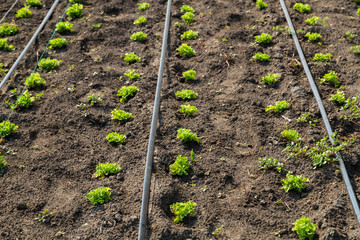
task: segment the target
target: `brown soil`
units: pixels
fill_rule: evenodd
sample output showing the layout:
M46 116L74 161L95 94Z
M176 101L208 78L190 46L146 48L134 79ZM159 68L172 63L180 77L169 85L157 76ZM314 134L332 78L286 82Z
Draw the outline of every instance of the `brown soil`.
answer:
M266 0L270 7L260 12L253 1L211 0L196 1L174 0L172 10L172 23L181 22L181 4L190 4L196 11L197 22L189 27L184 25L181 29L171 27L155 151L150 204L148 239L211 239L214 229L223 225L221 239L279 239L274 235L281 232L281 239L297 239L297 235L291 231L293 222L303 216L308 217L319 226L316 239L360 239L360 232L337 163L332 163L316 170L312 169L309 158L286 159L288 155L282 152L286 144L279 132L287 128L296 129L303 137L304 143L311 145L327 135L316 104L292 40L285 32L271 31L274 26L287 26L279 2L274 0ZM149 0L150 9L141 14L137 9L137 0L110 0L102 2L86 0L83 19L73 20L75 32L64 36L69 42L66 50L46 52L45 56L63 60L61 67L55 73L41 73L47 82L47 87L32 93L45 92L42 100L30 108L14 112L9 120L19 126L17 133L7 138L1 147L8 163L5 172L1 175L2 185L0 192L0 239L55 239L58 232L65 232L62 239L137 239L144 169L160 55L167 1ZM349 98L359 93L358 71L360 59L348 51L349 47L360 43L360 36L350 42L344 39L346 30L356 32L359 21L356 11L359 6L352 1L321 1L309 2L313 11L310 15L301 15L290 8L296 1L286 1L296 28L305 30L299 36L314 77L318 79L330 70L337 72ZM1 103L9 99L9 89L23 89L25 79L35 66L67 4L62 1L36 42L2 90ZM0 61L9 69L51 6L52 1L45 0L42 8L33 10L33 17L25 20L15 19L14 14L20 7L19 3L10 15L20 27L20 33L7 38L17 49L10 53L1 52ZM273 157L284 163L286 169L309 178L310 182L304 193L284 192L281 181L286 176L273 171L260 171L257 163L258 157ZM359 127L340 118L341 112L327 99L337 91L333 86L317 84L333 127L344 138L359 137ZM343 154L356 194L360 183L359 139L355 144ZM199 94L198 99L189 102L200 110L194 117L186 118L177 112L183 102L175 98L175 92L181 89L192 89ZM169 208L172 203L192 200L197 203L196 214L178 225L173 222L174 217ZM191 168L188 176L174 177L169 172L169 165L173 163L177 155L189 156L193 148L197 161ZM184 58L176 53L176 48L181 44L180 35L186 29L199 30L199 39L188 43L198 52L194 58ZM102 181L92 178L98 162L119 162L123 171ZM102 186L112 188L111 202L94 207L85 196L90 190ZM200 136L200 144L183 144L176 137L177 128L190 128ZM135 85L141 90L127 103L121 104L116 93L123 85ZM291 105L290 109L279 115L265 114L264 107L280 100L287 100ZM111 112L114 108L127 110L135 115L134 120L123 124L111 120ZM124 146L113 146L104 139L112 130L128 135ZM260 78L270 72L277 72L283 75L279 83L267 88L260 84ZM102 94L103 102L83 110L75 106L87 102L87 95ZM272 33L274 42L267 46L254 45L254 36L262 33ZM312 57L316 52L333 53L333 60L327 64L313 64ZM314 15L328 18L326 26L309 27L303 20ZM314 119L318 120L316 127L300 124L295 119L305 112L311 112ZM307 42L302 36L309 30L323 35L322 46ZM250 60L257 51L264 51L272 56L272 61L264 65ZM137 44L128 38L139 29L148 34L149 41ZM124 53L135 52L143 61L129 66L123 59ZM130 83L123 74L129 69L135 69L142 74L142 79ZM33 220L43 208L56 212L44 223ZM185 82L180 76L184 70L196 69L198 80ZM0 121L6 120L11 110L2 104L0 108ZM141 15L147 16L148 24L143 27L132 24ZM1 1L0 18L13 2ZM103 23L99 30L91 26L98 23Z

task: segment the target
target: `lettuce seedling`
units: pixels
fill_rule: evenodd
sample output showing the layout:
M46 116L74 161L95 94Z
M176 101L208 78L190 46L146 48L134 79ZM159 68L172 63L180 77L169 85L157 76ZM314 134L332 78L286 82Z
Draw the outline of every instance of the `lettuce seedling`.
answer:
M123 110L119 110L115 109L111 112L112 116L112 119L117 120L124 122L130 120L134 118L133 114L130 113Z
M41 77L39 73L31 73L31 75L30 76L26 78L25 85L29 86L31 88L36 88L41 86L45 86L46 85L46 81L42 78Z
M187 157L183 157L180 155L178 155L175 162L173 162L175 163L170 165L170 173L173 175L188 175L187 170L189 169L190 165L190 163Z
M114 132L112 132L108 134L106 138L107 139L109 143L113 143L118 145L123 144L124 144L125 138L126 140L126 135L121 134Z
M323 36L317 33L313 33L309 32L305 34L304 37L308 38L309 41L319 41L322 37Z
M8 70L3 68L4 66L4 64L2 63L0 63L0 76L6 75L5 74Z
M263 44L267 44L271 42L272 41L272 37L271 35L266 33L263 33L260 35L255 36L255 42Z
M195 112L198 112L198 110L196 106L192 106L188 104L189 105L181 105L181 109L178 111L181 113L187 114L185 115L188 117L192 116Z
M352 33L349 31L347 31L345 35L347 40L351 41L355 38L359 36L358 35L354 33Z
M48 209L42 209L42 210L38 215L38 216L34 218L34 220L38 220L40 222L48 222L48 219L47 218L52 215L55 214L55 211L49 212Z
M310 240L312 240L314 237L316 233L315 230L316 232L317 225L310 222L312 221L308 218L303 217L299 219L298 218L294 224L293 222L294 228L292 228L292 231L295 231L298 235L298 236L301 240L305 240L307 238Z
M9 45L7 42L7 38L0 38L0 50L7 51L12 51L14 50L14 46L13 45Z
M55 38L57 39L50 40L49 43L49 49L60 49L64 47L67 43L67 40L63 38Z
M61 22L56 24L56 32L58 32L62 34L68 33L72 33L73 31L73 24L71 24L71 23L67 21L68 22Z
M258 61L262 62L266 62L270 61L270 56L267 54L259 52L257 52L252 58Z
M150 5L148 4L150 3L139 3L138 6L139 4L138 9L143 11L148 9Z
M120 99L120 103L123 103L127 101L131 98L135 96L135 94L140 90L137 87L133 86L127 86L129 87L123 86L118 91L117 96L121 97Z
M295 5L294 3L293 9L299 12L300 13L311 13L311 9L309 5L310 4L297 3Z
M98 204L102 204L108 202L111 198L110 199L111 192L111 188L105 187L101 187L90 191L86 196L91 202L91 204L95 205Z
M187 5L183 5L181 8L181 12L184 13L188 13L189 12L194 13L195 12L193 8L191 6Z
M14 106L14 107L18 106L22 108L29 108L35 101L40 100L44 93L36 94L35 98L27 89L23 94L18 97L17 101Z
M281 135L287 140L293 142L297 142L302 140L302 138L300 134L295 130L291 129L287 129L289 130L285 130L281 132Z
M142 16L138 18L134 21L134 24L141 25L145 25L147 23L147 19L143 16Z
M39 64L39 69L44 72L48 72L51 71L60 66L60 64L64 61L60 60L47 58L45 60L44 58L40 60L38 66Z
M171 205L170 208L171 212L175 214L176 216L175 220L174 218L174 223L178 223L183 221L184 217L185 217L189 215L191 216L195 214L194 207L198 206L197 205L195 202L189 201L187 202L177 202Z
M194 80L196 75L196 71L194 70L189 70L182 73L182 74L186 81L187 80Z
M135 80L140 79L140 74L136 73L135 74L135 70L128 70L128 72L123 75L127 76L129 79L130 80Z
M360 45L358 45L350 47L350 50L353 51L354 54L360 54Z
M324 75L323 78L320 78L320 83L324 84L325 83L329 83L333 84L336 88L340 86L340 82L337 79L337 75L335 71L330 71L330 72Z
M191 47L186 44L182 44L181 46L176 49L179 53L185 56L190 57L195 55L196 53L196 51L191 48Z
M198 95L197 93L191 90L187 90L183 89L182 90L175 93L175 96L181 98L179 99L187 100L196 99Z
M275 111L276 113L280 113L288 109L290 105L286 100L282 101L277 101L276 100L275 105L270 105L266 107L265 112L271 111Z
M345 101L346 100L344 91L338 90L337 90L336 94L331 95L330 100L331 101L336 104L338 105L342 105Z
M145 32L139 31L141 32L137 32L131 35L130 39L135 41L142 42L146 41L148 38L147 34L143 33Z
M258 158L258 162L259 168L263 170L274 169L278 171L279 172L283 172L285 171L283 163L279 163L279 161L271 157L269 158Z
M187 129L181 128L177 130L177 138L182 140L184 142L189 142L193 141L199 143L199 140L196 133L194 133L189 129Z
M14 24L10 24L4 23L0 25L0 36L6 37L8 36L15 35L18 31L18 27Z
M310 115L311 115L310 112L305 112L307 113L300 114L302 115L298 118L297 119L298 122L302 123L306 123L311 126L315 126L317 122L317 120L313 120Z
M41 0L26 0L26 3L30 6L41 6L42 5L40 1Z
M189 25L193 22L194 18L194 13L190 12L186 12L188 13L183 14L181 17L187 25Z
M130 64L137 62L141 62L140 56L139 58L136 54L135 55L132 51L131 53L125 53L125 56L124 61L128 62Z
M264 9L269 5L265 3L264 4L263 0L256 0L256 4L259 9Z
M295 176L290 174L291 173L287 173L286 177L287 178L282 180L283 182L283 189L287 192L291 190L294 190L300 192L307 187L305 183L310 181L309 180L308 178L305 178L300 175Z
M7 161L3 159L4 157L5 156L0 156L0 173L3 173L5 169L7 162Z
M306 19L305 22L312 26L314 26L318 24L323 23L329 18L327 17L326 17L322 19L320 17L314 16L313 17Z
M88 95L88 101L89 101L91 106L95 105L95 104L103 102L103 98L102 100L101 95L97 97L93 94L89 94L91 95Z
M29 8L29 6L25 4L23 8L19 9L16 14L16 17L19 18L28 18L30 17L32 13Z
M1 138L5 138L5 137L10 135L15 132L18 128L18 126L13 123L12 123L9 121L4 121L0 123L0 136Z
M72 20L80 17L83 12L83 6L84 5L80 4L77 3L73 5L67 9L66 14L68 15L70 20Z
M121 170L121 166L117 163L99 163L96 168L96 171L93 175L93 177L101 179L103 179L108 176L110 175L114 175L120 172Z
M280 77L281 79L281 74L275 73L270 73L266 76L262 77L262 82L265 84L271 85L272 84L275 82L279 81Z
M331 61L332 56L333 55L329 53L325 54L321 53L316 53L313 58L314 61L321 62L327 62Z
M198 36L198 32L196 32L192 30L189 30L185 32L181 35L180 39L181 37L181 40L196 40Z

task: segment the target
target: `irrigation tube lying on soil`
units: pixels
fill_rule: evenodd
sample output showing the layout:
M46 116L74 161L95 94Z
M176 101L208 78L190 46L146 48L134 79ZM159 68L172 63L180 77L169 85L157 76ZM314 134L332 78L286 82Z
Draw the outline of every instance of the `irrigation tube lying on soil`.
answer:
M143 189L141 210L140 217L138 240L145 240L147 222L148 218L148 212L149 198L151 179L153 159L154 148L154 144L158 119L159 108L160 106L161 88L164 68L165 56L167 46L168 36L170 21L171 8L172 0L168 0L167 10L166 17L163 39L158 77L155 97L153 113L151 126L149 140L147 155L146 160L146 165L144 177L144 182Z
M16 4L18 1L19 0L16 0L12 6L10 8L5 14L1 20L0 21L1 24L3 21L6 17Z
M280 0L280 2L288 24L291 30L291 33L302 64L309 82L318 105L327 131L332 144L335 140L332 138L333 132L328 118L324 107L319 93L311 73L307 63L300 44L296 34L296 32L291 20L289 13L285 4L284 0ZM345 183L352 205L359 225L360 225L360 211L356 196L353 189L344 163L340 153L338 152L336 155L338 162L339 160L341 173Z
M50 17L54 11L60 0L56 0L47 14L43 20L41 24L22 52L16 61L6 75L5 78L1 81L0 86L0 90L6 82L10 77L13 72L16 68L31 46L34 41L37 37Z

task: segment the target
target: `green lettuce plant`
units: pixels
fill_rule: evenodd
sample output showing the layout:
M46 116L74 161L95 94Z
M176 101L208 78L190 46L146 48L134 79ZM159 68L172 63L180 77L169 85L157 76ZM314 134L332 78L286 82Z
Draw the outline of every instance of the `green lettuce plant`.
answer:
M67 40L63 38L55 38L57 39L50 40L49 43L49 49L60 49L64 47L67 43Z
M147 34L143 33L145 32L139 31L141 32L137 32L131 35L130 39L135 41L142 42L146 41L148 38Z
M25 85L29 86L31 88L35 88L39 87L44 86L46 85L46 81L42 78L41 77L39 73L31 73L31 75L30 76L26 78Z
M255 41L256 43L267 44L271 42L272 42L272 37L271 35L266 33L263 33L260 35L255 36Z
M135 70L128 70L126 74L125 72L125 77L126 75L129 79L130 80L135 80L140 79L141 75L140 77L140 74L135 72Z
M29 18L32 14L32 13L29 8L29 6L25 4L23 8L19 9L16 14L16 17L19 18Z
M135 20L134 23L134 24L141 25L145 25L147 23L147 19L143 16L141 16Z
M181 37L181 40L196 40L198 36L198 32L196 32L192 30L189 30L185 32L181 35L180 39Z
M44 58L40 60L38 65L40 70L44 72L48 72L51 71L60 66L60 64L64 61L60 60L47 58Z
M190 25L194 20L194 13L190 12L186 12L188 13L183 14L181 17L187 25Z
M340 81L337 80L338 77L335 71L330 71L330 72L324 75L323 78L320 78L320 83L324 84L325 83L333 84L336 88L340 86Z
M182 90L175 93L175 96L178 97L183 100L187 100L196 99L198 95L197 93L191 90L187 90L183 89Z
M138 9L144 11L148 9L150 5L150 4L145 2L143 3L139 3L138 5Z
M187 202L177 202L171 205L170 208L171 212L175 214L176 216L175 220L174 218L174 223L178 223L183 221L184 217L190 215L190 216L195 214L194 207L198 206L197 205L195 202L189 201Z
M191 6L187 5L183 5L181 8L181 12L184 13L188 13L189 12L194 13L195 12L193 8Z
M299 219L298 218L294 224L293 222L294 228L292 228L292 231L295 231L298 235L298 237L302 240L308 239L311 240L313 239L316 233L316 228L319 227L315 224L311 223L311 220L308 218L303 217Z
M118 91L117 96L120 96L120 102L123 103L127 101L131 98L135 96L135 94L140 90L137 87L133 86L127 86L129 87L123 86Z
M282 101L277 101L276 100L275 105L268 105L265 110L265 112L272 111L277 112L275 113L280 113L288 109L290 105L286 100Z
M293 9L299 12L300 13L311 13L311 9L309 5L310 4L297 3L295 5L294 3Z
M4 23L0 25L0 36L6 37L8 36L15 35L18 31L18 26L14 24L10 24Z
M62 34L68 33L72 33L73 31L73 24L69 23L71 22L65 21L67 22L61 22L56 24L56 32L58 32Z
M309 182L309 179L307 178L302 177L301 175L295 176L289 173L286 175L286 179L283 179L283 189L287 192L291 190L294 190L300 192L306 188L306 182Z
M126 121L130 120L134 118L133 114L130 113L123 110L119 110L115 109L111 112L112 116L112 119L122 121Z
M114 175L120 172L121 170L121 166L117 163L98 163L97 168L96 166L96 171L93 175L93 177L101 179L103 179L108 176L110 175Z
M192 106L189 104L187 105L181 105L181 109L178 111L181 113L183 113L188 117L192 116L194 113L198 112L198 110L196 106Z
M265 84L271 85L272 84L275 82L279 81L280 77L281 79L281 74L275 73L270 73L266 76L262 77L262 82Z
M281 135L287 140L293 142L301 141L302 140L301 136L297 131L292 129L287 129L289 130L285 130L281 132Z
M185 56L190 57L195 55L196 53L196 51L186 44L182 44L181 46L176 49L179 53Z
M16 48L12 45L9 45L7 42L7 38L0 38L0 50L7 51L12 51Z
M329 53L325 54L321 53L316 53L313 58L314 61L319 62L327 62L331 61L332 56L333 55Z
M267 54L259 52L257 52L252 58L260 62L266 62L270 61L270 56Z
M338 105L342 105L345 101L346 100L345 96L345 92L340 90L337 90L336 94L331 95L330 100L331 101L336 104Z
M129 62L127 63L131 64L138 62L141 62L140 56L139 58L136 54L135 55L132 51L131 53L125 53L125 56L124 61Z
M40 1L41 0L26 0L26 3L30 6L41 6L42 5Z
M124 144L124 143L126 139L126 135L121 134L114 132L112 132L108 134L106 138L107 139L109 143L113 143L118 145L123 144Z
M196 71L194 70L189 70L182 73L182 74L186 81L187 80L194 80L196 75Z
M187 129L181 128L177 130L177 138L183 141L184 142L189 142L193 141L199 143L199 140L196 133L194 133L189 129Z
M84 5L80 4L77 3L73 5L67 9L66 13L69 17L71 21L72 20L80 17L83 12L83 6Z
M87 198L92 202L90 203L94 205L98 204L102 204L108 202L111 198L110 199L111 192L111 188L105 187L102 187L92 190L87 194L86 193L86 198Z
M3 138L4 138L10 135L15 132L18 128L18 126L13 123L12 123L9 121L4 121L0 123L0 137Z
M256 4L259 9L264 9L269 5L267 4L264 2L262 1L264 0L256 0Z

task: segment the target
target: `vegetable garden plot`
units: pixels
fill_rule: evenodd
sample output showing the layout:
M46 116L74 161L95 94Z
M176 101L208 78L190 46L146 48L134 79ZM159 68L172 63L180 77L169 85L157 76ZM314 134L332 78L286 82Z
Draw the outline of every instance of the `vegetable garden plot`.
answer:
M92 1L85 1L81 17L70 21L67 17L63 20L73 24L73 32L61 34L57 32L53 38L64 38L68 43L61 49L54 48L46 51L44 58L62 60L61 64L49 72L37 71L46 82L45 86L31 90L31 93L45 92L42 98L28 109L15 110L10 120L18 126L16 133L6 138L2 146L4 158L7 162L2 178L8 189L3 188L1 195L1 216L2 236L9 238L53 239L55 235L70 239L79 237L85 239L136 239L140 209L142 181L152 106L155 89L159 55L158 50L161 46L160 39L164 19L160 13L165 11L162 5L149 0L150 8L145 11L139 11L136 2L120 1L109 2L99 5ZM40 36L38 43L24 62L16 71L13 78L3 89L7 91L2 97L1 102L7 101L14 102L11 91L15 88L22 89L37 61L37 52L41 52L45 47L68 3L65 1L60 3L53 16ZM101 179L93 177L99 163L118 163L121 167L121 172ZM134 95L121 102L118 92L123 86L135 86L140 90ZM134 118L124 122L111 118L113 109L122 110L133 114ZM148 36L147 41L139 43L130 39L131 34L143 30ZM129 65L124 59L126 54L132 52L139 56L141 61ZM133 24L140 15L146 17L148 23L144 25ZM8 106L1 104L2 121L11 110ZM94 196L100 192L104 193L103 204L91 205L98 202ZM130 79L129 70L133 70L141 77ZM106 191L107 187L111 193L109 202ZM111 132L119 133L118 139L114 134L107 138Z
M200 20L189 27L173 28L169 50L169 65L170 75L164 91L165 99L162 104L162 124L156 147L156 159L150 230L150 239L207 239L211 238L246 239L297 239L293 223L302 217L310 218L315 225L318 238L334 236L340 239L356 239L359 235L357 223L336 163L329 163L319 168L311 157L311 152L324 151L314 145L327 135L309 85L298 59L292 39L287 34L285 17L277 9L281 9L278 1L266 1L268 7L260 11L254 2L207 1L208 6L198 3L191 4ZM358 135L357 125L340 119L341 109L330 101L330 95L337 91L334 85L326 85L327 95L321 85L320 90L335 129L342 137L342 142L352 142L351 138ZM308 146L310 151L304 150L305 155L287 159L290 152L282 152L290 144L280 133L287 129L297 130L302 136L302 146ZM190 200L196 202L195 213L180 224L173 223L175 217L170 207L174 202L186 202ZM193 148L197 163L190 165L187 175L175 176L171 174L178 155L189 157ZM330 40L330 35L321 41L322 45L310 42L304 37L301 43L308 49L307 56L313 57L315 48L319 53L340 44L337 38ZM291 171L293 175L309 178L309 183L304 179L304 189L287 191L286 171ZM188 128L198 134L199 143L182 144L176 137L178 128ZM176 98L176 92L182 89L190 89L199 94L195 100L182 102ZM183 42L195 48L195 57L182 58L175 51ZM358 139L343 155L348 168L357 157L358 145ZM198 112L191 118L177 112L183 103L197 106ZM181 34L189 28L199 32L199 40L181 42ZM187 81L180 75L188 69L194 69L200 77L197 81ZM260 166L274 170L261 171L258 164L258 157L264 158L273 157L279 161ZM181 22L180 2L174 1L173 22ZM319 2L318 10L331 26L332 6L327 7L328 14L323 16L323 8ZM264 53L270 56L270 62L261 62L252 58L257 53ZM272 39L268 42L256 41L262 33L272 34ZM330 69L335 63L314 64L312 59L310 66ZM292 17L298 19L303 16L292 10ZM348 97L358 93L355 85ZM274 105L274 110L265 112L268 105ZM290 105L281 109L280 105L286 101ZM322 77L314 74L319 84ZM270 81L264 76L278 77ZM341 21L351 21L347 15ZM351 176L356 181L357 175L353 172ZM239 9L234 12L226 9Z
M172 23L166 75L164 79L160 123L156 142L150 211L149 239L277 239L297 239L297 234L291 230L296 220L305 217L317 225L316 232L319 238L357 239L360 234L336 163L330 163L314 170L310 157L300 156L287 160L288 153L282 152L288 144L281 133L285 130L294 129L301 135L303 146L313 146L326 135L307 81L301 67L291 38L285 33L286 22L277 1L266 1L267 7L261 10L251 1L223 1L210 0L196 2L174 1L172 11ZM2 143L4 158L7 163L1 176L4 186L0 192L1 200L0 215L1 237L8 238L52 239L56 236L71 239L135 239L137 235L144 167L156 81L166 7L164 2L149 1L148 10L137 10L137 1L110 1L100 5L88 0L79 19L72 20L74 32L63 35L56 33L55 37L68 40L65 48L48 50L44 57L63 61L56 71L40 74L46 81L46 86L33 92L44 92L43 98L28 109L16 110L10 120L20 127ZM342 4L327 1L325 11L323 1L311 4L312 14L324 18L328 15L327 26L308 27L322 35L321 46L303 39L302 43L310 63L316 49L325 54L332 49L333 60L329 63L311 64L315 79L322 78L331 70L336 71L347 98L355 96L359 87L355 77L357 57L346 50L355 44L340 40L344 35L334 26L339 22L355 28L356 22L347 16L356 17L357 4L347 0L348 8L336 13ZM23 85L37 61L36 52L43 50L68 2L62 2L41 35L38 43L7 85L0 101L12 100L10 91ZM340 119L342 111L327 98L338 91L334 85L318 85L334 126L344 141L358 135L358 127L351 122ZM309 179L301 193L291 190L285 193L282 180L286 178L286 170ZM357 171L358 139L349 150L343 152L345 163L352 168L351 175L354 182L358 182ZM178 155L188 159L187 175L172 175L169 169L175 169ZM119 173L106 177L98 172L106 168L98 163L117 163L122 167ZM290 104L283 112L265 111L266 107L285 100ZM194 50L194 56L184 57L175 50L185 43ZM272 42L263 44L255 44L255 37L263 33L272 34ZM195 9L193 24L187 25L192 15L180 10L184 3ZM103 205L92 205L93 195L104 190ZM307 28L302 15L292 10L298 28ZM259 52L270 55L270 62L257 62L252 57ZM184 205L187 210L182 222L174 223L175 214ZM144 43L129 38L139 30L148 35ZM196 40L187 40L182 36L187 29L199 32ZM123 59L132 52L141 58L130 65ZM117 121L123 114L114 109L131 113L135 118ZM127 95L124 87L134 86L139 89L133 96ZM2 121L10 110L7 106L1 105ZM145 25L132 24L142 16L148 21ZM259 169L258 158L265 159L264 164L266 171ZM197 135L186 135L188 129ZM266 161L271 157L279 161ZM278 167L270 171L271 164ZM286 135L297 136L293 131Z

